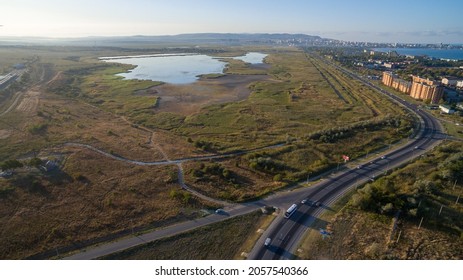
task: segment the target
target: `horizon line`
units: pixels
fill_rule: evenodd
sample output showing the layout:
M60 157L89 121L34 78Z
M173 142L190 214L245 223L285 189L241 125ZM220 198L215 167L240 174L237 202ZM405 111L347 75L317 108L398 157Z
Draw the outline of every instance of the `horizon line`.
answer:
M11 39L15 39L58 40L76 40L80 39L103 38L112 38L135 37L171 37L189 35L203 35L207 34L228 35L226 34L235 35L302 35L316 37L327 40L332 40L340 42L357 43L382 44L407 44L430 45L436 45L440 44L447 45L463 45L463 42L459 43L455 42L449 43L440 43L418 42L384 42L366 41L346 40L331 38L323 37L319 35L314 35L300 32L296 33L282 32L276 32L272 33L268 32L193 32L191 33L163 34L151 35L144 34L122 35L94 35L72 36L64 37L66 36L45 36L23 35L0 35L0 39L4 38ZM4 27L1 24L0 27Z

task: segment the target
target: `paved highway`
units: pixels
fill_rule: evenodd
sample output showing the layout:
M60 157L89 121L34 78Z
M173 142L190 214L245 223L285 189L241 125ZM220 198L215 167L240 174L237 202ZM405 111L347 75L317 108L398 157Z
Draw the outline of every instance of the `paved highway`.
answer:
M284 209L294 203L298 204L298 210L288 219L278 216L267 231L257 243L252 252L248 255L248 259L291 259L302 236L322 212L327 209L336 200L352 187L365 182L384 173L386 170L400 166L411 159L420 155L437 144L442 138L440 125L435 119L425 112L395 96L371 84L367 81L361 80L366 84L389 96L399 103L415 112L421 117L420 131L414 139L410 139L407 144L390 152L383 158L379 157L360 168L349 169L345 167L335 175L327 178L310 188L302 188L280 192L258 201L240 204L230 204L225 207L225 213L219 214L213 214L203 218L189 221L153 231L142 235L125 238L111 243L103 244L91 248L87 248L79 253L64 258L67 259L92 259L168 236L173 235L230 218L252 212L264 206L273 206ZM271 244L267 248L262 245L267 237L273 238ZM181 161L166 161L161 164L181 164ZM318 201L322 204L318 207L308 205L313 201ZM309 199L305 205L300 202L304 199ZM349 72L345 72L349 76L354 75ZM150 165L155 163L142 163Z
M420 119L420 128L418 134L405 145L389 153L375 159L366 164L347 170L336 176L323 181L313 186L310 193L305 196L302 196L291 202L298 205L297 211L289 218L280 217L273 223L275 223L261 239L249 255L247 259L290 259L294 257L293 253L296 249L304 234L318 218L322 212L326 209L345 193L354 187L358 185L374 179L388 170L404 164L412 159L417 157L438 144L445 137L442 133L442 128L439 122L434 118L424 111L420 110L416 105L411 104L344 69L332 64L345 74L362 82L366 85L376 90L392 99L396 102L414 112ZM272 240L269 246L263 246L263 239L268 237ZM322 204L318 207L312 205L315 200ZM308 201L304 204L300 202L304 199Z

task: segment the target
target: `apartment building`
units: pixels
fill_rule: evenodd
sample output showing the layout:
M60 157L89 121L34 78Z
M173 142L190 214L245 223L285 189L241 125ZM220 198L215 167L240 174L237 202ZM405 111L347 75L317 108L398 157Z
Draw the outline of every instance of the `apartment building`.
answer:
M401 79L396 75L391 72L383 72L382 83L387 86L391 87L399 91L410 95L413 99L430 100L431 103L436 104L442 99L444 92L443 88L440 82L433 81L428 79L424 79L417 76L412 76L412 82L406 81Z
M442 99L444 93L444 89L440 82L435 81L418 77L419 76L412 76L412 85L410 93L410 96L415 99L430 100L431 103L436 104Z

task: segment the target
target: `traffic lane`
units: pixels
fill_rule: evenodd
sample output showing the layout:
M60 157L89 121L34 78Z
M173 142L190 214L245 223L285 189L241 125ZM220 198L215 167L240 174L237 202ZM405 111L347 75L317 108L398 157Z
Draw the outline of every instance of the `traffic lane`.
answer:
M273 236L277 236L281 239L273 244L275 250L270 250L263 256L266 258L278 259L283 256L291 258L291 246L287 247L288 243L295 242L299 239L292 236L300 235L307 229L295 222L289 222L287 223L282 223L276 228L281 230L274 233ZM362 181L370 177L376 170L365 166L363 169L358 169L354 176L349 177L345 177L337 181L337 183L325 188L324 191L318 193L318 195L323 196L320 199L323 204L333 196L336 196L338 192L344 192L346 188L355 184L355 180L362 180L359 178L363 177ZM308 208L309 211L296 213L293 216L297 214L296 218L300 221L304 219L304 215L309 218L314 209ZM393 163L398 163L402 161L404 156L409 156L412 150L408 149L404 151L404 155L400 155L395 159L390 161ZM380 167L386 163L385 161L381 164L377 163L377 166ZM300 209L304 211L304 208Z
M371 163L358 168L351 169L341 175L328 179L316 187L320 189L313 195L308 195L305 197L298 197L302 199L325 202L323 198L331 192L344 189L346 185L353 183L366 179L370 179L377 174L378 171L383 172L384 167L390 164L394 165L396 163L400 162L411 150L410 148L399 151L398 155L392 157L387 157L383 159L378 159ZM279 223L279 224L273 232L268 235L272 240L272 247L276 250L269 250L264 248L261 250L270 251L262 256L266 259L275 258L275 255L282 255L285 250L281 247L288 241L290 237L289 233L294 226L301 223L306 215L310 216L310 212L314 210L312 206L298 203L298 211L291 216L287 222L283 221ZM307 229L303 227L300 227L302 232ZM295 218L298 222L293 222ZM286 230L281 230L282 228L286 228ZM273 239L277 237L277 241Z
M401 163L408 158L414 156L416 150L414 145L424 145L426 148L431 145L433 141L428 140L433 138L432 133L437 129L427 129L423 134L431 137L425 137L428 139L416 139L405 146L386 155L386 157L373 160L370 164L363 166L356 171L352 169L351 170L333 178L328 179L327 182L332 182L331 186L325 187L325 190L317 192L317 196L311 197L315 199L319 196L322 196L329 192L339 188L339 192L343 192L344 187L335 186L339 184L343 185L346 184L354 178L349 178L348 175L355 177L361 177L370 178L375 176L376 172L380 171L389 165L393 166ZM275 253L287 252L286 250L272 245L272 248L280 248L277 250L273 250L273 257L266 255L265 259L270 257L275 258ZM434 122L428 120L425 122L425 126L433 126ZM285 232L280 233L288 237L289 231ZM283 226L287 227L289 225L281 224L276 228L280 228ZM306 230L300 227L298 231L304 231ZM352 172L356 172L356 176L352 176ZM279 245L283 244L284 239L282 239ZM326 183L318 187L322 188ZM290 228L294 226L291 224ZM338 181L338 183L334 182Z

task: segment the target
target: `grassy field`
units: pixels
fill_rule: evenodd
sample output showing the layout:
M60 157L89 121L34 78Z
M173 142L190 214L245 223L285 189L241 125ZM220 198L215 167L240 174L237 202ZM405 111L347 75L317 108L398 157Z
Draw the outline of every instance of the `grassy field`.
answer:
M0 258L22 258L56 248L60 249L70 245L74 249L89 240L105 237L117 236L122 232L128 232L133 228L139 230L156 227L197 217L203 215L201 209L214 208L218 206L203 202L193 197L172 196L172 190L181 191L176 181L176 169L172 167L145 167L129 165L105 158L89 151L69 149L54 159L60 163L60 167L49 172L45 172L32 168L18 170L15 175L7 180L0 179L0 198L2 202L0 207L2 230L0 241Z
M387 176L365 186L353 194L348 205L335 215L328 215L323 217L330 225L333 234L328 238L322 239L320 234L314 231L309 234L301 249L299 257L305 259L460 259L463 254L463 211L461 199L456 203L463 190L463 163L462 144L453 142L440 147L404 168L398 170ZM393 217L398 217L396 222Z
M161 259L168 260L194 260L235 259L240 253L240 247L247 239L251 235L259 229L259 225L267 216L258 211L249 214L229 219L225 221L177 235L158 240L117 253L106 256L104 259L113 259L154 260Z
M87 149L65 146L68 142L88 144L112 154L134 160L151 161L246 150L282 143L283 147L260 150L219 161L184 163L186 184L209 196L234 201L243 201L257 198L339 164L342 154L347 154L353 159L411 134L411 118L398 107L324 63L295 48L265 48L255 47L197 51L225 57L256 51L268 53L267 65L256 67L226 58L230 62L225 76L204 78L194 84L183 86L168 85L150 81L124 80L113 75L133 67L100 62L97 57L162 52L166 49L147 50L104 48L26 47L22 48L0 47L0 63L2 67L23 61L28 61L28 78L6 90L0 105L1 112L12 104L12 96L19 94L18 102L9 113L3 115L0 121L0 161L17 160L26 164L36 157L58 161L58 173L43 172L34 167L19 168L11 178L0 178L0 222L2 226L0 258L23 258L49 250L77 247L87 241L114 237L135 228L155 227L202 215L201 209L215 206L187 196L171 196L178 187L176 166L142 167L107 158Z

